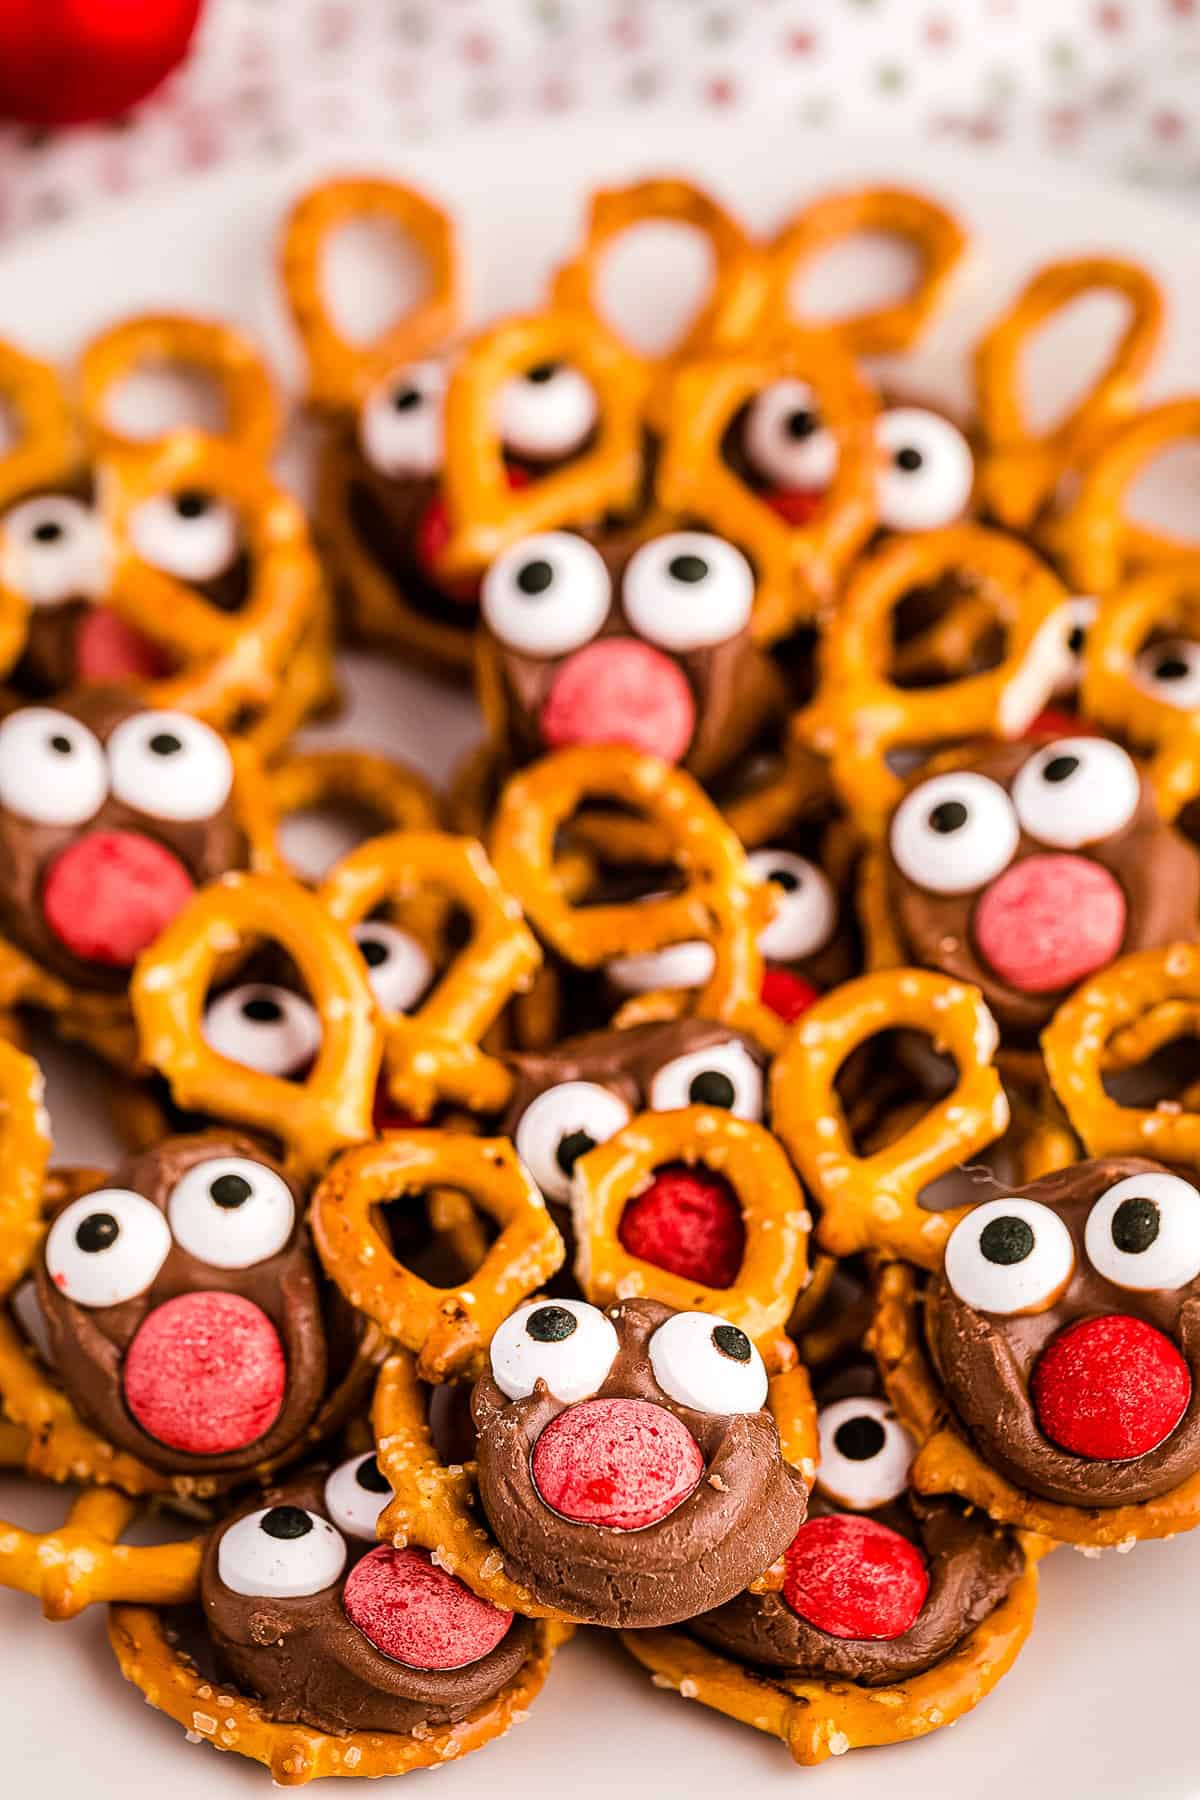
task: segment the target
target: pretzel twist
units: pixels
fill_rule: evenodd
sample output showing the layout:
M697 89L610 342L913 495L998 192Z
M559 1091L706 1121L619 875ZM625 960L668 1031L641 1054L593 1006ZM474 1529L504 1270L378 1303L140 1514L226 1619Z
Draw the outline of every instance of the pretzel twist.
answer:
M429 781L416 770L379 752L332 747L317 749L287 749L269 768L269 782L274 810L281 821L306 813L331 811L364 817L371 825L383 831L419 831L438 827L438 804Z
M1153 692L1139 671L1136 659L1153 636L1193 636L1200 632L1200 555L1159 568L1149 569L1127 581L1101 601L1088 633L1079 694L1082 713L1117 738L1152 751L1164 749L1188 723L1188 714Z
M143 1604L179 1605L193 1598L198 1582L202 1543L200 1538L154 1546L126 1546L117 1541L139 1512L136 1502L110 1488L87 1488L73 1500L62 1527L38 1534L15 1526L4 1526L0 1533L0 1586L17 1589L40 1600L45 1617L57 1621L73 1618L91 1604L119 1601Z

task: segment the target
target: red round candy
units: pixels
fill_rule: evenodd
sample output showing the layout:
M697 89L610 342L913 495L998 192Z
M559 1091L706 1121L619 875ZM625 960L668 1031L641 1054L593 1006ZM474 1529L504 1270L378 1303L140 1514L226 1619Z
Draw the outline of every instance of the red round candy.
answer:
M1059 708L1048 708L1036 716L1023 734L1025 739L1094 736L1101 735L1097 727L1078 715Z
M761 497L772 510L787 523L793 526L805 526L820 516L827 496L824 490L814 489L790 490L782 489L765 492Z
M695 730L695 706L689 682L677 664L657 648L633 638L603 638L572 654L560 669L542 710L540 725L545 744L554 749L580 745L621 744L675 763L686 754Z
M619 1224L619 1241L630 1254L682 1277L715 1288L731 1287L742 1264L745 1246L745 1230L740 1204L728 1183L720 1177L677 1164L658 1171L649 1187L626 1205Z
M191 1454L214 1455L243 1449L261 1437L273 1424L284 1401L287 1361L276 1329L259 1306L237 1294L202 1290L178 1296L156 1307L141 1324L126 1353L123 1369L124 1395L131 1414L145 1432L170 1448Z
M348 1618L381 1653L405 1666L425 1670L451 1670L474 1663L494 1650L509 1630L513 1615L478 1597L459 1580L433 1565L426 1553L379 1544L355 1565L344 1583L342 1601Z
M531 1460L531 1473L543 1502L568 1520L621 1530L638 1530L669 1516L692 1493L704 1472L704 1458L690 1430L673 1414L652 1402L631 1398L601 1398L576 1405L560 1413L539 1435Z
M819 1630L839 1639L892 1640L907 1632L917 1619L927 1595L930 1579L923 1559L916 1547L899 1533L866 1516L835 1514L810 1519L802 1526L785 1556L784 1599L791 1610Z
M1053 1443L1074 1455L1095 1460L1126 1460L1149 1453L1175 1429L1189 1404L1192 1388L1189 1367L1172 1341L1154 1327L1132 1316L1116 1314L1085 1320L1067 1328L1050 1342L1034 1369L1031 1390L1040 1429Z
M455 579L448 579L439 574L439 565L449 543L451 529L448 507L442 495L437 492L428 504L417 523L415 541L417 559L428 574L436 581L439 591L448 599L467 605L477 605L482 577L468 574ZM508 466L506 470L508 486L516 491L529 486L530 476L520 467Z
M803 978L784 968L768 967L764 969L760 992L761 1001L774 1013L786 1023L794 1023L819 997L818 990Z
M170 672L170 661L157 646L108 607L99 606L87 609L76 631L75 649L77 673L80 680L89 683L119 683L126 680L159 679Z
M122 968L130 967L191 899L195 884L182 863L169 849L150 838L133 831L97 831L86 834L59 855L46 874L42 895L43 914L50 929L71 953L82 960Z
M977 948L993 971L1011 987L1034 995L1066 989L1117 957L1125 934L1126 904L1123 891L1113 875L1099 863L1075 854L1035 854L1009 867L984 892L974 911L973 932Z
M184 56L201 11L202 0L40 0L6 0L0 11L0 113L38 126L55 126L108 118L127 110L153 90Z

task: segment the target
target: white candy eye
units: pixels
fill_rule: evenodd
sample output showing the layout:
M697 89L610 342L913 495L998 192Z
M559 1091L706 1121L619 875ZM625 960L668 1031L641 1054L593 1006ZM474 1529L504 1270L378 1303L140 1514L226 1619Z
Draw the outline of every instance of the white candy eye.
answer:
M595 389L580 371L567 363L543 362L504 383L499 402L499 431L506 448L521 456L541 460L566 455L581 447L594 428L599 413Z
M637 994L662 990L687 990L705 985L711 977L715 964L715 952L712 945L702 940L689 940L662 950L615 958L605 966L605 975L620 993Z
M895 811L890 828L890 854L903 876L916 885L939 894L968 893L998 876L1010 862L1018 846L1020 833L1016 813L1005 788L986 777L968 772L951 772L931 778L910 792Z
M74 599L98 598L106 590L109 568L109 546L106 532L93 510L81 500L65 495L43 495L18 504L0 520L0 583L34 606L52 606Z
M1200 642L1186 639L1173 639L1151 645L1139 653L1136 662L1139 682L1158 699L1182 710L1200 709Z
M857 1396L836 1401L821 1409L818 1416L819 1450L817 1485L828 1498L855 1511L865 1511L880 1507L905 1492L909 1468L916 1453L916 1444L900 1424L889 1404L880 1398Z
M660 1389L682 1406L709 1413L725 1415L758 1411L765 1405L768 1391L767 1375L761 1356L747 1335L738 1327L720 1317L700 1312L681 1312L666 1320L649 1339L649 1356L654 1377Z
M108 740L107 749L113 795L131 809L159 819L183 822L209 819L221 811L232 790L234 770L229 748L215 730L182 712L150 711L134 715L117 726Z
M570 1196L574 1163L583 1155L621 1130L632 1115L624 1101L609 1089L586 1081L568 1081L539 1094L523 1112L515 1131L515 1148L542 1192L551 1199L564 1201Z
M772 882L782 892L772 919L759 936L758 945L763 955L772 961L788 961L814 955L828 944L836 929L838 912L833 886L823 872L807 859L782 850L764 849L752 853L748 862L761 879Z
M171 1248L171 1234L164 1213L143 1196L128 1189L102 1189L77 1199L57 1215L47 1235L44 1260L51 1279L66 1298L84 1307L101 1308L120 1304L145 1291L155 1279Z
M1186 1286L1200 1277L1200 1192L1186 1180L1171 1174L1149 1172L1128 1177L1114 1185L1091 1208L1085 1230L1085 1247L1089 1261L1100 1274L1117 1285L1131 1290L1171 1290Z
M905 532L940 528L960 518L968 505L974 481L974 463L970 447L961 432L943 416L918 408L893 408L882 413L876 422L876 443L882 460L876 486L880 523L892 531Z
M245 983L222 994L205 1009L202 1026L203 1038L218 1054L263 1074L286 1079L307 1066L316 1057L321 1045L321 1024L315 1009L299 995L280 987L263 983Z
M379 1007L386 1013L406 1013L416 1006L433 981L435 971L431 960L421 944L411 935L383 921L372 920L356 924L352 932L368 970L370 984Z
M749 623L754 601L754 575L745 557L734 545L721 538L698 532L674 532L654 539L639 548L626 566L621 588L623 610L631 627L644 639L670 651L684 652L717 645L739 635Z
M259 1163L240 1157L214 1158L192 1166L174 1187L168 1201L167 1214L173 1238L186 1252L204 1263L222 1269L246 1269L279 1254L289 1240L295 1223L295 1200L287 1183L276 1172Z
M481 608L484 622L496 638L508 648L531 656L550 658L566 654L591 640L605 623L611 604L611 581L600 552L584 538L565 532L549 532L522 540L503 554L487 571L481 588Z
M600 1309L578 1300L534 1301L521 1307L497 1331L491 1345L491 1367L494 1380L508 1399L517 1400L532 1394L538 1381L543 1379L556 1399L572 1405L594 1394L603 1383L619 1350L616 1330Z
M240 522L233 508L210 493L197 489L185 489L156 496L133 509L128 520L128 534L135 551L144 561L186 582L201 583L218 578L230 569L238 558L241 542Z
M1130 757L1120 746L1099 738L1072 738L1057 741L1037 751L1021 768L1012 786L1012 798L1021 826L1029 835L1057 848L1074 849L1114 835L1128 824L1138 808L1141 791L1139 774Z
M674 1111L693 1105L703 1105L730 1111L736 1116L754 1121L760 1120L763 1112L763 1076L759 1066L739 1041L716 1044L681 1056L666 1064L657 1071L650 1086L649 1103L653 1111Z
M393 1489L380 1469L375 1453L366 1453L343 1462L331 1472L326 1482L324 1493L325 1505L333 1522L341 1532L359 1539L375 1541L379 1516L392 1497Z
M243 1596L279 1599L304 1597L320 1593L338 1580L346 1563L346 1542L332 1524L318 1515L297 1506L285 1504L251 1513L234 1522L223 1534L218 1545L218 1575L225 1588Z
M1047 1206L1021 1197L993 1200L974 1208L954 1229L946 1245L944 1265L946 1281L959 1299L974 1310L1003 1316L1040 1311L1053 1302L1069 1282L1075 1262L1071 1234L1060 1216Z
M748 410L743 430L744 451L756 474L780 488L792 491L817 491L827 488L836 474L838 459L837 441L833 433L822 424L812 387L802 381L784 378L759 391Z
M53 708L29 707L13 712L0 725L0 803L7 811L44 825L77 826L94 816L108 796L109 771L101 745L92 732L79 721Z
M448 374L444 365L434 360L409 365L393 373L367 397L359 422L359 442L366 461L381 474L394 477L434 475L443 466L444 400Z

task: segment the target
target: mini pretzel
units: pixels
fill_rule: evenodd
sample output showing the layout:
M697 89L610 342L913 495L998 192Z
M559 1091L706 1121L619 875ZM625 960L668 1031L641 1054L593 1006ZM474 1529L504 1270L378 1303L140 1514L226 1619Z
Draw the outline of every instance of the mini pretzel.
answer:
M123 1545L117 1541L139 1511L136 1502L111 1489L86 1488L74 1501L61 1528L41 1534L6 1525L0 1532L0 1586L17 1589L39 1599L47 1619L63 1620L75 1617L90 1604L118 1601L176 1606L193 1598L198 1580L202 1542L200 1538L150 1547Z
M1009 1124L1009 1105L992 1061L998 1040L995 1025L977 989L924 970L902 969L859 977L814 1003L796 1025L770 1073L774 1128L822 1209L817 1234L821 1247L839 1257L868 1249L934 1267L948 1236L967 1209L933 1212L922 1210L918 1196L927 1185L999 1137ZM956 1087L893 1142L869 1155L857 1155L835 1084L849 1055L877 1034L901 1026L925 1033L958 1064Z
M981 449L978 465L981 498L989 514L1009 529L1026 530L1053 495L1065 473L1089 458L1136 405L1143 378L1161 343L1164 317L1162 289L1148 271L1134 263L1106 257L1087 257L1051 263L1035 273L983 336L976 349L974 367ZM1038 431L1029 424L1020 364L1030 339L1049 319L1083 295L1098 291L1112 292L1128 301L1129 318L1108 362L1081 399L1050 430Z
M564 1635L552 1626L536 1627L531 1655L508 1686L456 1724L432 1728L424 1735L353 1730L339 1736L299 1724L284 1724L267 1718L260 1703L225 1683L211 1684L175 1643L161 1614L145 1606L117 1605L109 1615L109 1639L123 1675L155 1706L184 1727L191 1737L265 1764L278 1787L297 1786L315 1778L399 1776L416 1769L438 1768L502 1736L523 1718L544 1682L553 1652Z
M324 1267L354 1307L365 1312L393 1338L419 1356L418 1370L424 1380L442 1380L479 1372L492 1335L505 1318L561 1265L565 1249L538 1189L507 1140L474 1138L447 1131L390 1133L381 1141L348 1152L336 1160L313 1195L313 1236ZM420 1195L433 1186L459 1189L501 1227L500 1234L466 1284L450 1289L435 1288L398 1263L375 1217L383 1202Z
M376 751L324 748L315 750L289 749L270 766L269 777L272 800L280 821L306 813L334 811L363 816L375 829L411 831L433 829L438 825L438 806L430 783L414 769Z
M1039 558L1017 539L967 523L891 540L857 564L825 636L821 683L814 703L796 718L795 728L802 741L829 757L844 802L864 832L878 834L901 796L904 785L888 764L888 753L900 747L921 747L978 736L1019 737L1045 704L1062 672L1067 652L1063 627L1066 590ZM959 574L971 577L987 596L1007 633L1006 655L997 667L925 689L902 689L889 677L893 613L911 589Z
M620 955L645 953L700 937L712 942L716 954L713 976L694 1004L697 1014L735 1024L741 1019L761 1024L759 998L762 964L756 941L772 901L766 884L755 879L740 843L691 777L660 760L623 747L569 748L546 757L507 783L494 818L492 846L497 872L542 938L560 957L583 968L595 968ZM682 892L632 903L577 906L566 874L557 860L557 835L584 803L596 799L634 807L664 834L672 859L688 877Z
M96 335L83 350L78 369L81 411L87 440L96 459L147 455L152 446L146 439L127 435L110 421L109 405L116 388L139 368L149 365L200 374L214 382L224 407L224 425L214 434L264 464L274 451L279 431L279 405L272 377L252 343L226 323L182 314L147 314L128 319Z
M1159 454L1176 444L1200 437L1200 396L1188 396L1162 403L1139 414L1106 439L1083 470L1074 496L1046 525L1040 538L1061 568L1065 579L1077 592L1103 595L1129 575L1197 551L1200 540L1135 523L1124 512L1123 501L1141 473Z
M769 249L768 274L769 288L763 328L781 335L793 329L829 334L854 357L909 350L945 303L970 243L964 227L950 212L928 197L907 189L867 187L822 196L809 204L779 231ZM919 257L920 269L913 289L901 299L830 320L797 314L792 297L797 277L828 251L848 239L865 234L885 235L906 241Z
M313 894L284 876L231 874L199 892L137 964L130 992L144 1059L165 1076L179 1105L247 1125L285 1143L290 1168L301 1177L319 1173L337 1150L372 1137L372 1110L383 1039L365 968L354 941ZM203 1016L210 985L231 954L264 938L281 946L295 963L321 1021L321 1045L311 1072L302 1083L263 1074L217 1053L203 1038Z
M585 523L632 507L640 495L643 470L642 419L646 382L641 366L602 327L582 313L563 310L506 319L472 339L453 370L446 394L444 491L450 530L438 571L448 577L477 573L517 539L535 532ZM510 485L497 418L497 400L505 383L531 366L563 361L577 368L596 390L600 409L593 440L576 456L517 489Z
M764 261L739 222L710 195L689 182L671 177L654 177L622 188L593 191L583 241L573 257L557 270L549 291L553 305L582 312L607 326L598 290L603 263L615 244L626 232L655 221L690 227L707 240L713 270L703 302L672 343L654 355L626 342L626 349L643 363L652 389L649 410L656 421L665 419L672 375L679 366L698 354L734 347L747 339L760 313L764 299L765 275Z
M804 1194L779 1143L764 1127L705 1106L692 1106L673 1112L644 1112L576 1163L571 1207L577 1246L575 1274L587 1298L601 1308L618 1299L646 1295L679 1309L717 1312L742 1328L766 1353L775 1345L808 1278L807 1244L811 1223ZM734 1287L714 1290L631 1255L620 1242L619 1225L627 1203L648 1186L658 1168L674 1162L700 1163L729 1182L741 1206L746 1235L746 1254Z
M1089 1548L1129 1548L1135 1541L1171 1536L1200 1522L1200 1473L1156 1498L1134 1504L1088 1508L1048 1501L1019 1488L988 1466L946 1419L945 1404L923 1347L921 1280L915 1271L896 1263L879 1270L876 1312L869 1339L889 1398L901 1422L920 1445L909 1474L910 1485L921 1494L952 1494L986 1511L990 1518L1028 1533Z
M32 493L68 481L80 466L80 447L72 411L64 386L53 366L26 354L12 344L0 339L0 408L10 429L10 438L0 450L0 509Z
M288 663L324 605L322 578L302 510L255 458L225 442L182 431L167 439L159 452L135 463L108 464L102 497L117 551L109 606L166 653L179 672L146 685L148 704L181 707L227 729L241 708L267 705L275 698ZM192 587L139 558L129 536L131 514L147 500L196 488L229 504L238 514L252 571L251 586L245 605L232 615L221 612Z
M1200 628L1200 556L1137 575L1101 601L1088 634L1080 688L1080 705L1085 716L1116 737L1144 749L1158 750L1179 733L1187 715L1152 692L1137 670L1137 657L1152 637L1193 636Z
M447 213L417 190L383 178L356 176L326 181L308 191L294 204L283 227L281 252L284 293L308 361L308 398L317 407L348 409L359 405L375 382L392 369L442 348L459 327L462 300L454 227ZM428 264L429 291L373 343L365 346L345 337L326 298L325 259L330 239L343 228L362 221L380 222L392 228L400 240L415 244Z
M468 915L470 942L442 973L430 995L411 1015L391 1014L384 1021L387 1088L395 1102L423 1119L440 1099L453 1101L476 1113L503 1108L512 1082L507 1070L478 1046L513 994L529 987L541 955L514 902L477 841L432 831L395 833L368 841L343 859L324 880L319 895L332 917L347 926L366 919L379 908L421 893L443 895Z
M655 477L655 498L666 510L696 518L746 549L756 568L756 596L752 630L760 642L772 643L815 615L832 596L839 578L872 533L876 520L876 447L872 428L876 399L850 357L826 337L799 334L774 352L698 360L681 369L673 384L670 420ZM837 468L816 517L807 524L791 525L754 492L724 457L725 437L741 411L768 383L787 378L801 379L813 389L815 409L838 440Z

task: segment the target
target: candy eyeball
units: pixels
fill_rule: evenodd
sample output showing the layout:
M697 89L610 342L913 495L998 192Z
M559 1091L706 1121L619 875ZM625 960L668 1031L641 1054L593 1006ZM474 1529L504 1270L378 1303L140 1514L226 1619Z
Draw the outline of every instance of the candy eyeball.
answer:
M604 625L611 605L611 581L601 553L584 538L568 532L553 531L526 538L504 552L486 571L481 590L481 613L486 626L502 645L519 653L546 659L565 655L592 640Z
M77 599L98 599L104 594L109 578L110 550L108 535L92 507L69 495L47 494L24 501L0 517L0 585L12 590L33 607L53 606Z
M969 893L997 877L1010 863L1019 845L1020 829L1014 805L1003 787L986 777L966 771L938 775L918 785L902 800L893 817L889 837L891 856L902 875L915 885L943 895Z
M208 819L220 812L232 792L234 772L232 756L226 743L211 727L183 712L146 710L118 724L108 740L107 753L113 795L131 809L155 818L184 823Z
M822 422L813 388L799 379L783 379L770 384L757 394L747 410L743 431L744 452L755 474L779 489L802 492L823 492L835 478L838 462L838 445L834 434Z
M1053 1303L1070 1281L1075 1261L1072 1237L1059 1214L1041 1203L1023 1198L996 1199L973 1208L955 1228L947 1242L944 1260L945 1279L956 1297L975 1311L1003 1316L1040 1312Z
M974 484L974 460L964 435L944 416L917 407L890 408L876 420L876 441L881 460L877 491L880 524L896 532L926 531L946 526L964 515Z
M1037 751L1021 768L1012 786L1012 801L1021 825L1031 837L1059 849L1075 849L1108 838L1123 829L1136 814L1141 794L1140 778L1132 759L1120 746L1100 738L1080 737L1058 740Z
M432 983L435 972L431 959L419 941L410 934L381 920L367 920L355 925L351 932L367 967L369 982L378 1005L386 1013L407 1014L417 1005Z
M286 1246L295 1225L295 1201L290 1187L274 1170L247 1158L233 1156L211 1159L193 1166L181 1178L169 1196L167 1211L171 1232L180 1247L202 1262L221 1269L247 1269L276 1255Z
M102 1308L122 1304L149 1289L171 1250L171 1232L163 1212L143 1196L129 1189L105 1188L76 1199L56 1216L46 1237L45 1262L51 1281L68 1300L86 1308Z
M302 996L281 987L264 983L244 983L218 996L205 1010L201 1030L205 1040L218 1054L263 1074L285 1079L295 1075L308 1066L319 1052L323 1035L315 1008Z
M649 1104L653 1111L674 1111L693 1105L709 1106L728 1111L738 1117L758 1122L763 1116L763 1078L761 1068L741 1042L731 1041L690 1052L664 1065L656 1072L649 1090Z
M359 443L365 459L378 473L392 477L425 477L435 475L443 465L444 404L448 375L444 363L428 359L393 372L368 395L359 420Z
M1140 684L1158 700L1184 711L1200 708L1200 641L1176 638L1147 646L1137 655L1136 668Z
M745 1332L729 1321L703 1312L680 1312L667 1319L654 1333L649 1342L649 1356L655 1380L664 1393L683 1407L715 1415L729 1415L760 1411L767 1401L768 1377L761 1356Z
M898 1421L889 1403L873 1396L855 1396L829 1403L818 1415L819 1451L817 1485L822 1492L836 1503L856 1511L871 1511L897 1498L906 1491L909 1468L916 1453L916 1444Z
M17 710L0 723L0 803L8 812L42 825L71 827L84 824L100 810L109 794L109 766L99 741L89 729L70 715L49 707L28 707Z
M341 1575L347 1558L346 1542L331 1523L317 1514L295 1505L281 1505L253 1512L234 1522L222 1535L218 1549L218 1575L223 1585L233 1593L252 1598L288 1599L316 1595L333 1585Z
M130 512L127 529L131 544L141 560L185 582L202 583L219 578L233 567L241 551L241 526L235 509L214 495L198 489L182 489L176 492L161 494L141 503Z
M627 563L621 586L622 606L629 625L642 639L670 652L684 653L718 645L739 635L748 627L753 609L755 586L752 569L742 552L726 540L701 532L681 531L658 537L641 546Z
M789 962L813 956L825 948L834 935L838 920L838 906L833 887L825 873L809 860L789 852L766 848L753 852L748 860L758 878L772 883L780 891L773 917L758 937L758 946L763 956L772 961Z
M1098 1273L1115 1284L1134 1291L1179 1290L1200 1277L1200 1192L1188 1181L1166 1172L1149 1172L1128 1177L1115 1184L1091 1207L1085 1230L1085 1246L1088 1259Z
M325 1506L334 1524L343 1534L372 1542L376 1540L378 1519L393 1496L391 1485L380 1469L376 1455L370 1452L343 1461L327 1477L324 1493Z
M594 1395L606 1379L620 1347L614 1326L601 1310L584 1302L572 1300L528 1302L503 1323L491 1342L491 1368L494 1381L511 1401L527 1398L541 1379L555 1398L570 1405Z
M595 428L600 413L595 389L580 370L566 362L548 361L534 365L506 382L499 399L499 432L507 450L536 462L566 456L581 448Z
M606 977L619 993L632 995L660 991L683 991L703 987L711 977L715 966L715 952L712 944L700 939L685 941L659 950L614 958L604 966Z
M631 1117L627 1104L612 1090L586 1081L567 1081L543 1092L529 1104L516 1126L515 1149L544 1195L553 1200L565 1201L570 1197L573 1169L579 1158L620 1131Z

